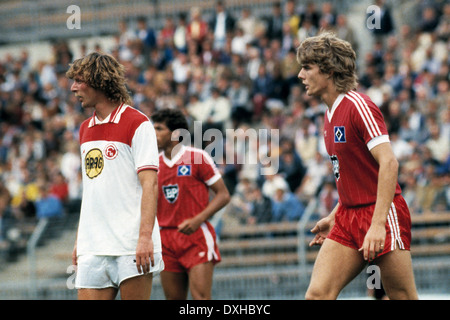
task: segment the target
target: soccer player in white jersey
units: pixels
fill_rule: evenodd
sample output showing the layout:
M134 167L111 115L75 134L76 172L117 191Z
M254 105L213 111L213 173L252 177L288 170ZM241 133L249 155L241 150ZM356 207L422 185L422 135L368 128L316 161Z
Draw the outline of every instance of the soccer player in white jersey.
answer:
M185 118L181 111L174 109L162 109L152 114L151 118L154 124L160 153L160 169L158 173L158 183L159 187L157 216L160 223L163 254L166 269L161 274L161 282L167 299L181 300L186 299L189 289L193 299L198 300L211 299L212 278L214 265L221 260L216 240L215 230L208 220L212 216L229 202L230 196L225 184L210 155L203 150L180 144L178 138L182 129L187 130L188 126ZM213 198L209 199L209 190L214 192Z
M76 243L74 247L72 259L77 268L75 284L79 300L92 299L115 299L120 288L121 299L150 299L153 275L158 274L164 268L158 222L156 218L158 154L155 131L152 124L146 116L129 105L131 100L125 87L124 68L112 56L95 52L73 62L67 72L67 77L74 80L71 89L81 102L82 108L92 108L94 112L91 118L84 121L80 127L80 146L82 161L83 187L82 205Z
M317 223L312 232L316 234L310 245L321 245L313 270L309 287L306 293L306 299L335 299L341 291L355 276L359 274L370 260L377 264L381 271L381 279L386 292L390 299L417 299L410 252L411 232L411 221L409 211L397 182L398 164L391 147L387 130L383 117L378 107L364 94L354 91L357 85L356 66L356 55L350 44L330 33L323 33L315 37L306 38L297 49L297 59L301 66L298 77L302 80L308 95L319 97L328 106L324 121L324 137L326 148L331 160L339 196L339 202L329 215Z

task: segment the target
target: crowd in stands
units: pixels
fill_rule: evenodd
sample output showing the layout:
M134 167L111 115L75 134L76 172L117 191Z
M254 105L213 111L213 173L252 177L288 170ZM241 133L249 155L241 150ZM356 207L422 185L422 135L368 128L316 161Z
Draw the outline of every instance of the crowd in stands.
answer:
M66 41L56 40L48 60L30 66L29 52L25 49L20 56L7 55L0 63L0 221L18 221L29 217L60 216L64 212L77 210L81 196L81 160L78 147L78 130L81 122L92 114L92 110L84 110L70 91L71 82L64 76L70 62L94 49L112 54L126 67L129 90L132 94L134 106L147 115L160 108L180 108L192 123L202 121L203 129L278 129L278 147L270 150L270 155L279 157L279 168L267 175L260 175L261 165L230 163L217 164L233 197L223 217L227 222L248 224L275 221L298 221L311 198L320 198L318 216L327 215L337 202L337 193L331 173L331 164L323 144L322 129L325 106L319 99L307 96L297 77L299 66L296 60L296 48L303 39L327 30L351 42L357 53L361 45L347 21L347 16L329 3L317 6L312 1L305 4L289 0L274 4L268 17L258 16L245 7L235 16L219 1L210 20L206 20L198 7L176 17L169 16L159 30L150 28L145 17L132 21L120 21L113 47L81 45L77 57ZM443 1L418 1L415 23L399 25L392 16L392 8L384 7L381 27L373 30L374 44L358 67L359 91L367 93L382 110L389 130L394 151L400 162L399 179L405 197L413 213L450 210L450 123L449 66L450 4ZM247 153L260 151L243 146ZM0 240L5 237L4 228Z

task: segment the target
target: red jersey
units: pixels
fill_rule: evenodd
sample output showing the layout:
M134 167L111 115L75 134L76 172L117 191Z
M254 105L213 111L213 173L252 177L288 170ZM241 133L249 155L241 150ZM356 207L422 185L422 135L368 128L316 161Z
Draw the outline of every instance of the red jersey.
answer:
M380 144L390 141L385 123L381 112L368 96L351 90L347 94L341 94L336 100L331 109L326 111L324 122L324 137L326 148L332 162L340 203L346 206L351 207L372 204L376 202L379 166L369 150ZM394 194L400 194L401 190L398 183Z
M218 181L221 177L219 172L210 155L203 150L195 148L182 146L177 155L169 160L162 151L159 156L159 161L160 165L158 175L158 204L157 215L160 226L175 228L182 222L187 219L195 216L205 208L209 202L209 186Z

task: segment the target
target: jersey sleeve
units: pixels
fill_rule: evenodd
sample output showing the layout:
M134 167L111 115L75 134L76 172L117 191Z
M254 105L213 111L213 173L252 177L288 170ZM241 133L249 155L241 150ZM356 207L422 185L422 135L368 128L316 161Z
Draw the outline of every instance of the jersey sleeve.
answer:
M221 175L218 170L211 156L204 151L202 151L202 160L200 165L199 166L199 170L198 174L200 179L205 182L206 185L210 186L216 182L221 178Z
M382 143L389 142L389 137L386 125L382 114L379 108L368 98L363 98L360 94L354 93L350 95L356 107L353 113L353 124L360 133L369 150Z
M157 145L156 134L153 126L150 121L144 121L136 130L132 140L132 151L135 163L135 169L138 173L143 170L158 170L159 164L159 155Z

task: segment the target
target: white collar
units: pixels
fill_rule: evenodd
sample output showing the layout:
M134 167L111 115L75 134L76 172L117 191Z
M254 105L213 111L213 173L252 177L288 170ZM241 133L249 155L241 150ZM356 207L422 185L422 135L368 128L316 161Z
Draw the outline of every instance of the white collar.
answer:
M89 128L94 126L96 125L100 125L108 123L119 123L122 114L127 108L129 106L122 103L116 108L102 121L99 120L95 111L89 122Z
M172 157L172 159L167 158L163 150L162 154L164 163L169 167L173 167L181 158L186 150L186 147L183 145L182 144L179 150L176 155Z
M331 121L333 115L335 111L340 104L343 99L345 96L345 94L339 94L339 95L334 102L332 107L331 110L327 109L327 116L329 121Z

